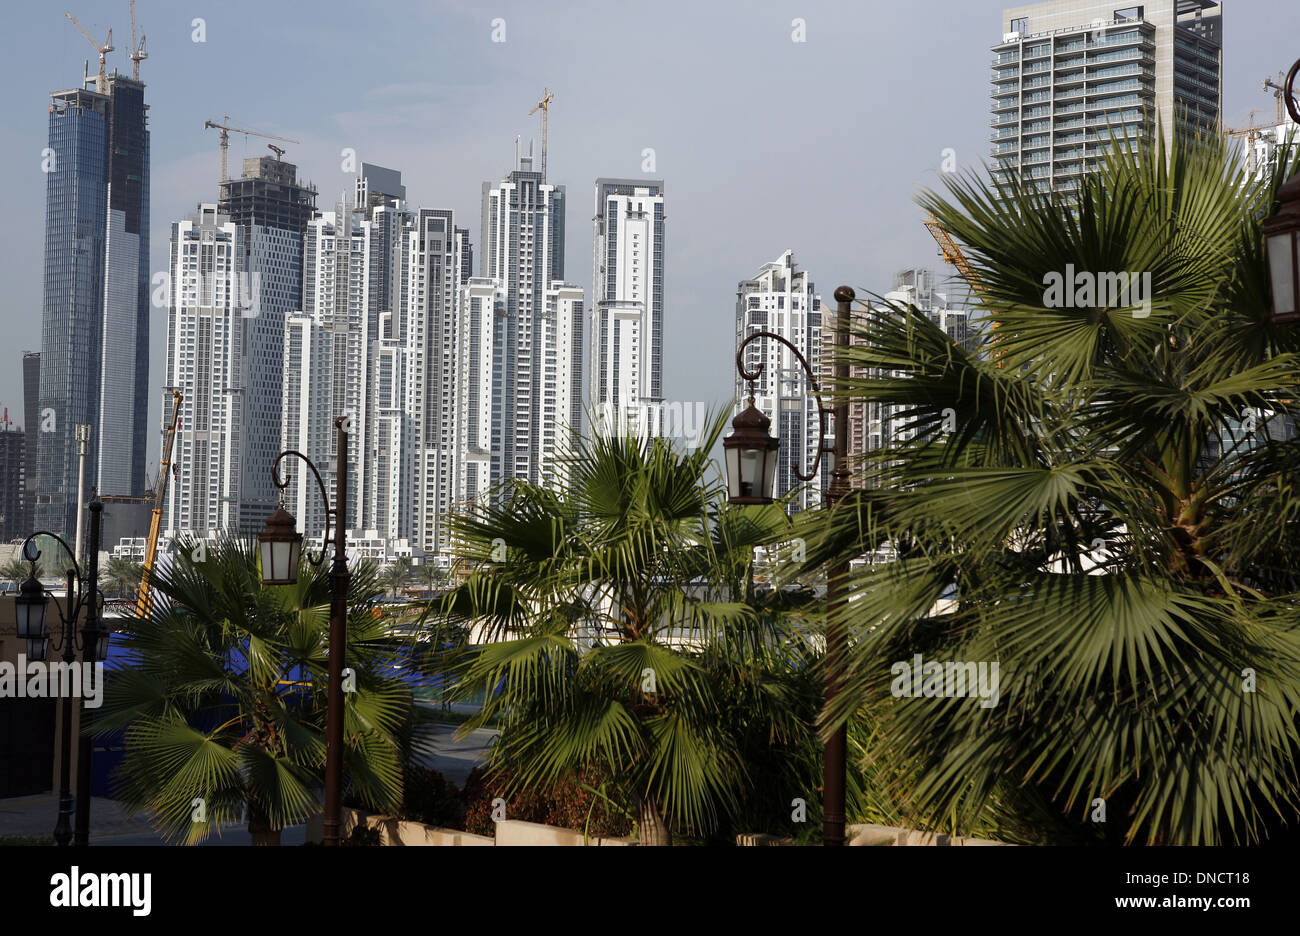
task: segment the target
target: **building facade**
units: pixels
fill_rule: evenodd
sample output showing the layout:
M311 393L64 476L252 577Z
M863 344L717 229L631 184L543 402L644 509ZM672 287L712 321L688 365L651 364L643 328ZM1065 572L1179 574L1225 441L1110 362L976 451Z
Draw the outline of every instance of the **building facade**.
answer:
M1119 139L1151 139L1159 128L1167 141L1174 125L1199 133L1216 134L1221 110L1222 4L1208 0L1157 0L1138 5L1092 0L1050 0L1002 11L1002 41L993 46L992 79L992 151L995 178L1005 182L1016 178L1039 190L1071 191Z
M40 432L36 433L34 525L67 535L75 529L78 466L75 425L91 425L87 484L103 494L136 495L144 493L147 432L149 283L149 137L143 84L114 74L91 90L83 88L52 93L48 119L48 148L43 155L46 172L46 211L40 383Z
M36 480L37 434L41 427L39 399L40 391L40 352L24 351L22 361L23 387L23 425L26 436L24 448L25 458L24 465L26 490L24 519L27 524L34 527L35 511Z
M819 505L830 481L831 459L823 457L818 475L806 483L795 475L794 463L806 474L816 460L820 438L820 419L816 400L800 363L789 348L776 340L758 338L748 345L743 356L746 369L752 373L763 368L752 388L756 406L772 420L771 430L781 442L773 494L779 498L799 488L790 509L799 510ZM825 368L833 338L830 330L822 331L822 304L808 271L798 268L792 250L786 250L777 260L764 264L755 278L740 281L737 292L736 319L737 349L747 336L760 330L779 334L800 351L824 388ZM745 407L752 387L737 374L735 380L736 412ZM834 426L826 419L826 448L833 446Z
M563 317L581 313L580 288L564 282L565 188L547 182L528 155L518 155L515 168L502 180L483 184L479 274L500 286L503 302L501 314L493 314L492 364L483 386L467 391L473 401L485 390L491 398L489 462L491 485L515 478L537 483L559 477L558 464L572 439L581 433L582 320L562 322ZM553 427L542 424L551 417L561 424Z
M270 156L244 159L241 178L222 180L218 211L236 225L240 269L252 289L242 314L245 334L242 367L229 391L235 398L231 406L244 428L240 462L232 469L240 472L238 529L249 536L259 533L280 499L271 476L271 465L281 449L287 317L303 308L303 241L316 204L316 187L298 182L296 165ZM170 414L170 394L164 392L164 415Z
M250 288L236 225L213 204L203 204L187 220L172 223L170 247L166 385L180 390L182 395L165 506L164 529L169 538L183 535L202 537L221 532L236 532L240 527L242 464L247 427L238 389L243 383L247 328L245 297Z
M25 450L26 434L24 430L11 428L8 423L0 424L0 474L5 480L0 487L0 543L7 543L24 537L32 532L26 513L26 457Z
M663 180L600 179L595 186L593 273L589 320L589 407L596 431L636 427L650 435L662 434L662 374L664 295L665 205Z

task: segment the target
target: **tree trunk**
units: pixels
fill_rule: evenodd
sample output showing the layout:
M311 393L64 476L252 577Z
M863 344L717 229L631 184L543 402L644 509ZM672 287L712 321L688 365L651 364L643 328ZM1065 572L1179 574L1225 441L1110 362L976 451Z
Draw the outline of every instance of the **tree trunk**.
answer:
M638 804L638 838L640 846L672 846L672 835L662 816L657 803L653 797L643 797Z
M262 811L249 803L248 810L248 828L253 846L281 846L281 828L272 828L268 819Z

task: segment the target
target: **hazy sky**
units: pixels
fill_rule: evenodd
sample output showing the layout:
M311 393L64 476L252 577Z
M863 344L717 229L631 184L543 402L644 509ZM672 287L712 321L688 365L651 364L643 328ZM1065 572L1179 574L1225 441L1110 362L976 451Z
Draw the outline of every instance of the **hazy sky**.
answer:
M218 136L202 123L230 114L231 124L300 140L285 156L319 187L323 209L352 189L353 177L342 172L340 150L402 172L411 207L453 208L478 250L480 186L511 169L515 135L540 136L538 116L527 115L546 85L553 91L547 175L569 195L565 278L591 288L593 185L597 176L641 176L644 149L652 148L667 197L664 393L667 399L723 405L733 392L735 284L790 247L827 302L837 284L884 293L897 269L926 264L948 276L912 198L919 189L937 185L943 150L951 147L961 167L980 165L989 156L990 46L1002 37L1001 2L962 0L735 2L562 2L335 2L137 0L137 15L150 58L141 64L152 136L152 270L165 270L170 223L217 196ZM77 86L91 47L64 16L62 2L6 5L8 91L0 97L3 225L0 229L1 326L0 401L22 423L21 350L40 348L45 181L41 168L50 91ZM1300 8L1294 0L1225 0L1225 120L1231 126L1272 119L1274 102L1259 85L1300 56ZM65 0L93 36L115 29L109 66L130 74L128 0ZM165 350L166 310L152 311L151 423L157 426ZM232 134L229 160L268 153L265 140ZM206 42L191 41L196 16L205 19ZM505 21L505 42L492 42L494 18ZM791 41L795 18L803 19L806 42Z

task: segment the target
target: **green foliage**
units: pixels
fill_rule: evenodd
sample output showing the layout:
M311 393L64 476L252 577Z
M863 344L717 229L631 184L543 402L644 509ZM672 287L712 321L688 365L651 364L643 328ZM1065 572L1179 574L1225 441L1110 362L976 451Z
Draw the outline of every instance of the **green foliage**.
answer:
M708 454L725 422L718 416L695 452L680 452L664 439L600 438L583 441L564 465L570 485L564 493L520 482L503 489L496 500L455 521L455 535L481 568L433 609L431 623L452 622L481 629L490 642L478 647L459 646L457 694L487 699L467 730L497 718L502 732L490 755L512 796L544 787L583 771L617 779L649 822L662 815L677 830L706 835L743 814L756 786L745 758L761 744L794 776L816 707L800 684L816 666L810 595L792 601L785 593L756 594L749 580L754 547L789 535L789 524L780 507L728 509Z
M255 543L231 539L207 547L205 560L196 562L188 543L180 543L171 568L154 570L154 604L148 617L131 619L118 641L134 665L112 675L95 726L98 735L124 729L126 754L115 780L128 806L146 810L167 838L193 844L247 812L250 829L276 830L304 820L318 808L324 760L330 588L326 569L303 562L296 586L263 586ZM344 764L346 792L372 809L389 812L400 802L402 733L412 704L409 691L384 665L392 650L385 619L374 614L369 603L380 592L373 573L363 567L354 572L349 586L346 665L355 671L355 692L345 692Z
M854 323L852 398L897 405L915 437L875 452L858 467L864 484L837 507L828 525L808 531L810 567L884 547L894 560L855 571L842 618L854 643L846 690L825 714L824 727L865 718L868 743L860 749L878 805L916 824L962 831L1001 825L1010 837L1183 844L1255 842L1295 823L1300 799L1295 763L1300 749L1299 506L1291 483L1300 455L1293 428L1300 415L1300 334L1271 322L1259 219L1274 210L1277 182L1246 180L1221 141L1183 139L1116 154L1071 195L1044 195L971 177L948 181L948 197L926 192L920 201L963 244L981 282L980 300L997 321L981 356L965 352L915 308L879 308ZM970 699L892 697L890 665L916 653L937 661L1000 661L1001 701L989 709ZM1149 317L1134 309L1045 307L1045 276L1074 270L1150 272L1154 287ZM1108 801L1106 825L1087 821L1095 798ZM1257 691L1242 691L1250 671Z
M100 577L105 596L112 598L127 598L136 594L143 575L143 565L121 557L110 557L101 571Z
M635 799L615 781L601 777L589 768L539 786L515 787L505 771L486 772L477 767L468 778L463 796L464 806L464 829L473 834L493 836L495 832L492 802L498 798L506 800L505 814L508 819L540 823L581 831L591 838L611 838L629 836L634 830Z
M464 829L466 807L463 797L454 783L447 781L439 771L410 765L405 773L403 800L399 814L401 818L444 828Z
M382 831L377 828L373 828L363 825L358 825L353 827L348 837L341 842L342 846L361 847L381 846L382 842Z

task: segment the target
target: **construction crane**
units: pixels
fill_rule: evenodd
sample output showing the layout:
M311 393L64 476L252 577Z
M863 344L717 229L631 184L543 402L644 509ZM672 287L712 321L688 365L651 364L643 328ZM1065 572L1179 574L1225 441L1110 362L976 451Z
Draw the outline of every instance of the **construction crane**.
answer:
M544 183L546 179L547 159L548 125L549 105L553 99L553 94L545 87L543 97L529 113L530 116L540 110L542 111L541 176Z
M969 262L943 226L933 215L929 215L923 223L937 242L944 260L956 269L971 288L982 293L983 287L976 270Z
M218 129L220 133L221 161L221 177L218 182L224 182L227 178L227 164L229 137L229 133L233 132L296 144L300 142L294 139L277 136L256 131L228 126L229 115L225 115L223 124L205 120L204 129Z
M129 57L133 65L133 80L138 82L140 78L140 62L148 58L145 48L146 37L142 34L137 42L136 35L135 0L130 0L131 25L132 33L132 50Z
M267 144L267 147L276 154L277 161L280 161L286 150L273 144Z
M1252 109L1249 113L1249 124L1247 128L1234 130L1230 129L1223 129L1223 134L1228 137L1246 136L1246 162L1248 174L1255 175L1255 162L1256 156L1254 143L1260 136L1260 128L1255 126L1254 117L1260 110Z
M943 259L957 270L973 292L978 292L982 298L985 294L984 286L978 274L949 233L933 215L928 215L923 222L939 246ZM1000 326L995 313L992 327L996 330ZM1002 360L998 360L997 365L1000 369L1003 365Z
M1273 89L1276 103L1276 124L1282 124L1286 122L1285 88L1285 76L1279 71L1276 83L1270 78L1264 79L1262 86L1263 90Z
M102 44L98 43L80 23L71 12L65 12L65 16L73 23L98 54L99 69L96 84L96 91L101 94L106 93L107 88L106 77L106 55L114 50L111 26L108 30L106 39Z
M179 421L179 413L183 395L180 389L171 387L173 412L171 422L166 435L162 451L159 474L148 536L141 580L137 598L137 614L141 617L147 616L151 607L150 579L155 562L162 517L164 500L169 478L171 457Z

